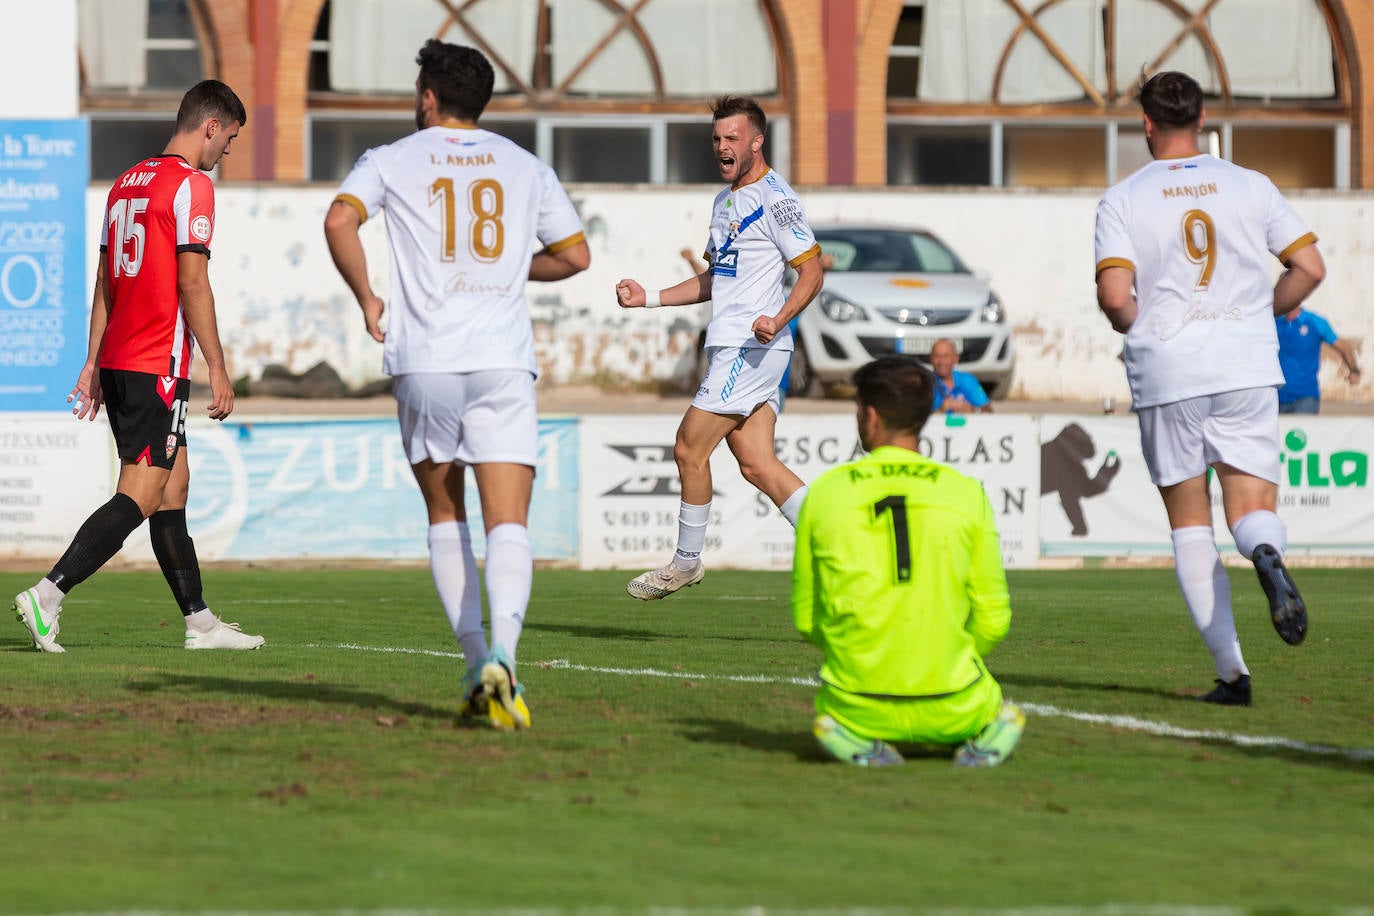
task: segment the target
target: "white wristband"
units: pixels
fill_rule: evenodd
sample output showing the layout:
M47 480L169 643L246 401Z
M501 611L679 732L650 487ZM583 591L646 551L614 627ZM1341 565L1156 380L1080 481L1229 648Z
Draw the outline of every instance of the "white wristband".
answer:
M644 308L648 309L657 308L661 306L660 296L658 291L650 292L646 291L646 300Z

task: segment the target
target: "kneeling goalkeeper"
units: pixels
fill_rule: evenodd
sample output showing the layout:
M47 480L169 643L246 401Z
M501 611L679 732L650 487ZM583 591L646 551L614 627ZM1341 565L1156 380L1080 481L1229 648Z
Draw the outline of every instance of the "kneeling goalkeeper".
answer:
M896 765L904 760L890 742L948 747L959 766L996 766L1012 756L1026 722L1020 709L1006 701L983 659L1007 634L1012 613L992 507L979 482L918 453L918 436L932 409L933 375L912 358L892 355L869 363L855 372L858 428L867 457L830 470L811 484L797 523L791 607L798 630L825 652L813 731L826 753L840 760L862 766Z

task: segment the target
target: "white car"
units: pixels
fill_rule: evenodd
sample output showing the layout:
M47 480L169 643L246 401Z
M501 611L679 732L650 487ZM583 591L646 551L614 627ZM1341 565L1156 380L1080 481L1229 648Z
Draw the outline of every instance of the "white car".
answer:
M822 290L794 324L796 341L788 389L793 394L812 394L850 381L853 371L873 358L894 353L912 354L926 362L934 341L950 337L960 354L958 368L977 377L990 396L1006 396L1013 367L1013 346L1004 308L984 273L971 271L947 245L927 230L875 225L812 226L827 264Z

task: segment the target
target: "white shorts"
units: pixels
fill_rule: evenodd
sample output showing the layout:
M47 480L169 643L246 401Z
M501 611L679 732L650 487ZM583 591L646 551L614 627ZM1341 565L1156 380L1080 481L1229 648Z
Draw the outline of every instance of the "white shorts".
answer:
M490 370L465 373L420 373L395 376L394 387L404 448L411 465L428 459L436 463L480 464L485 463L513 463L535 467L537 460L538 419L533 374L523 370Z
M1252 476L1278 483L1280 470L1278 431L1277 388L1266 387L1230 391L1137 410L1143 453L1152 482L1158 486L1170 486L1205 473L1209 466L1222 462Z
M785 350L748 345L741 347L707 347L708 364L707 373L692 403L695 407L715 414L749 416L759 405L767 403L777 415L781 406L780 383L793 354Z

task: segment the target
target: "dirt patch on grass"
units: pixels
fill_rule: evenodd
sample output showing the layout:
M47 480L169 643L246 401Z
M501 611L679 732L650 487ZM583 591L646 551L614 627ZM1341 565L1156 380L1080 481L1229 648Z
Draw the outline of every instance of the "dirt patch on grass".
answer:
M101 730L109 726L132 724L140 728L151 728L165 732L188 727L205 731L268 727L287 724L298 725L304 721L325 722L375 721L377 713L361 709L347 712L334 708L313 709L301 706L249 705L226 703L191 703L150 698L138 703L98 704L77 703L57 708L0 704L0 732L70 731Z

